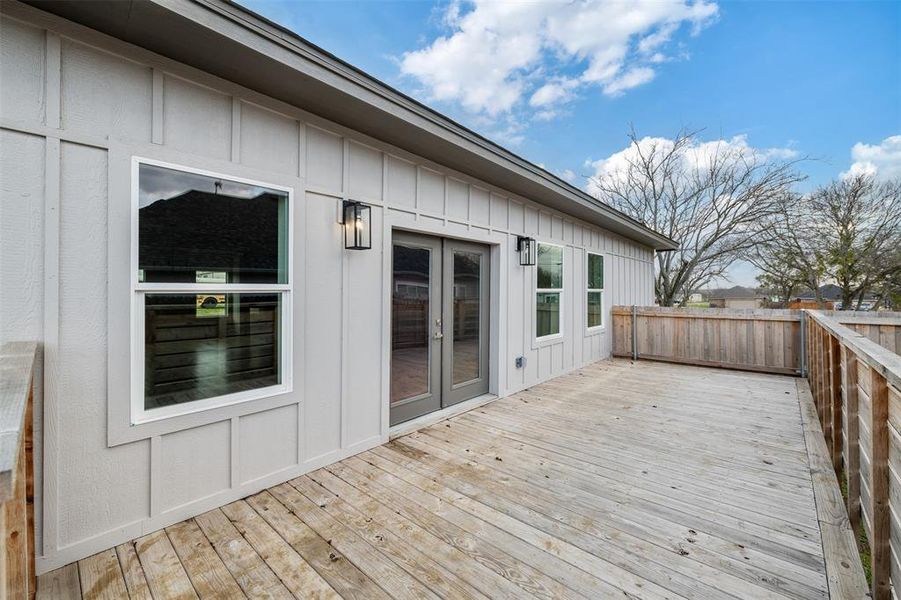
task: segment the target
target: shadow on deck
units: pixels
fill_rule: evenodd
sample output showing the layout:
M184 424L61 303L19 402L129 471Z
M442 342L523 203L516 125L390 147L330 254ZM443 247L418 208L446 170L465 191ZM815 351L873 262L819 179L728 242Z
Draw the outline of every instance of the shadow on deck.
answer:
M386 445L44 575L39 580L39 597L249 597L505 598L829 598L829 577L847 577L857 586L863 575L854 564L837 576L827 562L834 561L828 530L825 545L816 506L839 493L834 479L815 477L825 451L804 379L619 359L601 362L395 440Z

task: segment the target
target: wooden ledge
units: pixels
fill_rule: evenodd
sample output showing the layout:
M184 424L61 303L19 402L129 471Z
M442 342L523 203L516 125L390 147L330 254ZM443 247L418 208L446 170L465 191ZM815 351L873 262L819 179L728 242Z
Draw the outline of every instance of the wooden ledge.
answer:
M33 342L10 342L0 347L0 503L7 501L13 495L19 450L25 428L24 422L32 380L37 349L37 344Z

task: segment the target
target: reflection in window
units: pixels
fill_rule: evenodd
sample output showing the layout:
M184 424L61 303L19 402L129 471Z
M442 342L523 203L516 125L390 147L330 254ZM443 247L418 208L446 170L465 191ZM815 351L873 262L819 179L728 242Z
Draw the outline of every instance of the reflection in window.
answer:
M143 413L139 418L177 414L164 409L201 400L227 397L245 400L250 392L283 384L286 380L285 342L289 339L283 327L289 294L288 192L263 185L235 181L222 177L142 163L138 164L138 282L135 291L139 301L138 318L143 318L144 342L136 346L143 369Z
M602 255L589 253L587 267L587 327L590 328L603 326L603 300L604 278L604 260Z
M201 283L287 283L287 192L153 165L141 164L139 171L139 241L138 260L143 282L200 283L198 272L214 273L225 276L227 281L205 281Z
M235 294L221 295L223 308L226 296L233 308L229 314L200 313L193 295L147 294L145 298L145 410L280 384L279 353L281 295L277 294Z
M431 251L427 249L395 244L393 250L393 274L391 370L391 379L390 399L392 403L427 394L430 388L430 364L429 341Z
M480 318L481 300L481 253L454 250L453 255L453 273L454 279L453 302L453 385L477 379L480 375L480 335L481 327Z
M197 305L196 314L197 318L215 317L224 316L226 313L226 298L225 294L198 294L196 298ZM195 279L197 283L202 283L223 284L227 283L227 274L224 272L206 271L197 271Z
M564 259L562 247L550 244L538 243L536 306L536 338L561 334L561 307L564 283L563 278Z

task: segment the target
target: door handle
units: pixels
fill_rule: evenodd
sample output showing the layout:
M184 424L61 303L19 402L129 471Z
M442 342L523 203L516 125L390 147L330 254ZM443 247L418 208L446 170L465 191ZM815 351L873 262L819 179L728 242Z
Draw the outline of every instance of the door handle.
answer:
M441 339L444 337L441 329L442 327L442 319L438 317L435 321L436 330L434 334L433 339Z

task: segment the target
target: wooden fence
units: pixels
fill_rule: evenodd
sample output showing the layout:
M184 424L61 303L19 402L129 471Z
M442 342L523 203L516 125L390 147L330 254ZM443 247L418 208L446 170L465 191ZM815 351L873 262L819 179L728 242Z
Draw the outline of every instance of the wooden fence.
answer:
M694 309L690 308L617 306L612 309L614 333L613 355L681 363L788 374L799 374L802 368L801 311L770 309Z
M847 515L855 529L861 524L867 533L871 554L873 598L881 600L893 597L892 588L901 589L901 523L898 519L901 514L901 356L878 344L864 334L820 312L810 310L806 346L810 362L808 380L836 473L847 485Z
M839 313L830 314L845 325L885 348L897 354L901 354L901 317L897 316L892 317L880 316L860 316L859 312L852 317L844 317Z
M0 348L0 600L33 599L35 592L34 535L34 494L32 426L33 380L37 348L35 343L7 343Z
M806 314L811 311L784 309L728 309L616 306L612 308L613 324L613 355L772 373L804 375L807 371ZM896 312L816 311L821 315L846 326L892 352L901 354L901 316Z

